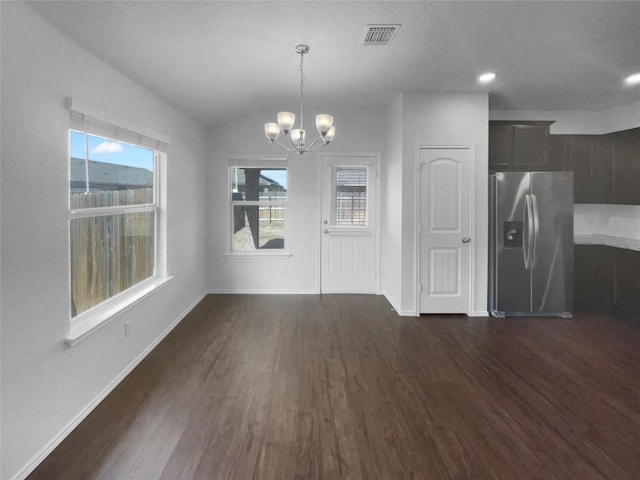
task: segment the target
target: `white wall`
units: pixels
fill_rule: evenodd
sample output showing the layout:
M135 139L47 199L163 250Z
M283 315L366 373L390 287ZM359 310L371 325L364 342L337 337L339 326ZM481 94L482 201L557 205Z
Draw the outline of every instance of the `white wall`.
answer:
M475 291L472 315L486 315L488 207L488 99L486 94L446 95L408 94L404 93L387 110L367 110L345 111L327 108L336 118L337 135L334 144L325 151L334 153L363 152L383 152L381 166L381 291L401 314L414 314L416 310L415 253L415 151L417 145L469 145L474 147L476 176L474 205ZM316 154L306 154L301 158L293 153L289 158L289 195L287 217L288 233L286 248L293 256L267 258L235 257L227 255L229 242L229 196L227 169L229 155L277 155L284 151L280 147L268 144L263 134L262 125L273 117L274 112L260 112L212 129L209 134L209 203L210 210L209 287L212 292L301 293L319 292L319 234L320 166Z
M402 271L401 267L402 251L402 195L403 187L402 183L403 161L403 110L402 95L400 95L386 111L386 146L383 158L381 172L381 269L381 288L382 292L393 306L398 309L401 305L401 289Z
M228 161L229 155L269 156L287 154L279 145L270 145L264 135L264 123L274 119L276 111L256 113L214 128L209 133L209 184L208 216L211 222L210 227L208 268L209 272L209 290L213 292L276 293L315 293L319 292L320 168L318 152L327 153L346 153L383 152L384 110L373 109L345 110L324 106L323 110L334 115L337 133L334 142L329 146L304 155L290 154L288 164L288 194L286 220L287 235L285 248L292 256L264 258L229 256L229 208ZM313 114L318 110L306 106L305 111L309 117L306 123L307 129L315 131L313 124Z
M66 428L74 424L141 354L205 293L206 193L206 130L58 33L23 2L1 2L2 90L1 184L2 203L1 246L2 279L0 304L2 309L1 380L2 463L0 478L21 478L59 439ZM63 344L69 323L68 184L68 113L62 105L65 96L171 137L168 167L168 271L174 278L157 294L150 296L70 349ZM132 322L128 338L124 337L124 322Z
M415 278L416 260L415 256L416 240L416 207L415 203L416 187L416 149L418 145L437 146L452 145L456 146L469 145L475 149L475 195L473 203L475 209L472 213L475 231L471 234L475 257L474 294L472 315L486 315L488 235L488 94L432 94L404 93L402 97L403 113L402 118L403 144L402 233L402 294L400 310L404 312L417 311L417 290Z

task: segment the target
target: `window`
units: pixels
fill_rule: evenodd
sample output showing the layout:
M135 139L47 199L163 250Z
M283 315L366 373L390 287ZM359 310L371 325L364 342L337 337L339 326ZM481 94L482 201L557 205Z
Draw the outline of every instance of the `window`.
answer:
M159 231L160 167L165 158L166 144L147 136L72 111L69 135L69 165L70 295L72 326L80 317L85 317L130 289L155 276L162 270L159 264Z
M264 165L257 161L250 165L236 165L230 167L231 233L231 252L253 252L283 250L285 246L285 226L287 191L287 170L284 162L264 160Z

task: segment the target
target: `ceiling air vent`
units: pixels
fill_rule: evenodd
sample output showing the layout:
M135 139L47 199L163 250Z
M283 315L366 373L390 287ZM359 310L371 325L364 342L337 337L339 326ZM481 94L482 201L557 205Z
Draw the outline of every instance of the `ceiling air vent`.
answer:
M382 46L390 44L400 26L399 24L392 25L388 24L383 24L373 25L369 24L364 36L363 45L368 46Z

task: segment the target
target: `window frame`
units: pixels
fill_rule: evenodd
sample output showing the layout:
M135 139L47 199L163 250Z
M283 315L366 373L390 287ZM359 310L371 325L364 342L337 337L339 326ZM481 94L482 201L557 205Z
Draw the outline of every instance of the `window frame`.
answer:
M228 163L227 190L227 201L229 202L227 228L227 256L236 257L290 257L291 254L288 249L288 231L289 231L287 215L289 195L289 169L287 157L258 156L228 156ZM234 249L234 206L284 206L284 248L257 249L251 250L238 250ZM266 200L241 200L233 200L233 168L258 168L268 170L282 169L287 171L287 198L284 200L264 201Z
M67 132L69 145L72 131L117 142L138 146L153 151L153 186L152 203L86 208L71 208L71 191L69 187L71 178L71 152L69 148L67 159L68 168L67 199L68 218L67 223L68 245L68 276L69 328L64 341L68 346L72 346L99 328L103 326L166 284L172 277L167 275L166 259L167 255L166 240L166 184L167 154L169 139L159 134L150 136L148 130L139 129L133 130L119 122L115 123L111 120L98 120L86 114L72 111L71 115L85 115L102 126L111 125L116 132L124 131L126 136L137 135L147 143L129 141L117 135L109 136L103 130L94 132L91 128L79 129L72 120ZM71 248L71 224L73 220L88 218L135 214L136 213L153 213L154 224L153 229L153 255L154 265L152 275L76 315L72 317ZM149 144L156 140L158 147L154 148ZM128 334L127 324L125 325L125 338Z

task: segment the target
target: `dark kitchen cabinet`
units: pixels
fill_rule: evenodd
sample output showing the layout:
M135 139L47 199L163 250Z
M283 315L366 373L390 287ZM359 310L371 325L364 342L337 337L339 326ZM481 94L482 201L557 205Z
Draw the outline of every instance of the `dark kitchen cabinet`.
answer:
M640 319L640 251L631 250L599 245L576 245L574 251L575 278L574 289L575 309L580 310L607 312L629 317Z
M513 156L513 126L509 124L505 124L490 122L489 131L489 168L495 171L504 171L510 168Z
M551 135L549 144L554 146L550 150L551 164L561 165L561 170L574 171L574 203L625 204L640 204L640 133L639 128L603 135Z
M514 125L513 136L513 165L516 170L537 171L543 170L547 168L548 161L547 154L547 145L549 134L549 127L550 123L546 122L541 125Z
M592 136L586 135L566 136L565 159L564 163L566 170L574 172L574 203L591 203L591 197L593 189L592 185L593 173L592 163L593 145L593 141Z
M574 203L614 203L613 193L614 185L614 140L606 136L590 135L558 135L554 140L562 144L562 159L555 160L563 165L561 169L574 172Z
M574 171L574 203L625 204L640 205L640 128L631 129L604 135L549 135L550 122L489 121L489 173L500 171Z
M614 197L614 139L608 136L603 136L594 141L592 149L592 175L590 185L591 189L588 201L591 203L605 204L610 203L616 203Z
M574 278L574 297L576 309L587 310L610 312L614 310L614 281L615 275L614 248L598 245L575 245L574 252L574 263L575 267Z
M490 174L499 171L541 171L556 170L550 165L548 153L549 127L553 122L549 121L516 122L509 121L489 121L489 164Z
M615 273L614 306L618 313L640 317L640 252L631 250L619 249L615 249L617 257L615 263L616 269Z
M640 128L638 128L607 135L614 141L613 172L614 180L613 203L620 204L640 204Z

